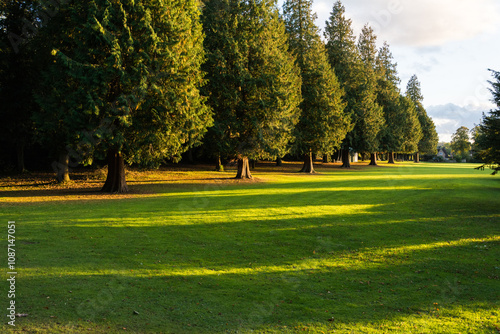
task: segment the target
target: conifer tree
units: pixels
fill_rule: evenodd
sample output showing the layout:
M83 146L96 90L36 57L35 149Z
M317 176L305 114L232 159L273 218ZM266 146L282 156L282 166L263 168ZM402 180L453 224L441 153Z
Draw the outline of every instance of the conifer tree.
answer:
M484 115L481 123L478 128L478 132L475 137L475 144L479 149L479 156L486 163L481 168L488 166L494 171L493 174L497 174L500 170L500 72L490 70L495 80L489 82L492 86L490 90L493 95L492 101L496 104L497 108L496 110L491 110L489 114Z
M65 116L60 122L76 129L79 144L86 146L96 154L106 153L108 161L108 173L103 192L126 192L128 188L125 179L124 162L135 163L158 163L164 158L179 159L182 152L199 142L211 120L210 113L198 91L204 80L200 68L203 57L203 37L199 16L198 1L192 0L182 2L167 0L110 2L105 0L94 0L83 3L77 2L65 5L69 25L61 29L60 44L73 46L53 50L56 79L69 84L70 88L56 93L68 92L65 98ZM39 98L42 109L49 110L52 105L51 97Z
M377 102L377 87L376 62L377 58L376 37L371 27L366 24L363 28L358 41L358 49L364 66L362 67L363 73L363 81L359 87L360 105L357 114L357 121L354 129L356 132L356 147L358 151L370 153L371 157L370 165L377 165L377 158L376 154L380 147L380 136L384 123L383 109Z
M299 112L298 106L301 98L300 86L301 82L299 72L289 51L284 25L273 0L244 1L236 0L207 0L205 4L202 20L206 36L205 43L208 57L203 69L207 72L208 83L204 88L209 98L208 102L214 111L214 125L210 130L210 144L214 149L214 153L238 158L238 167L237 178L252 178L249 168L249 159L269 158L274 159L287 153L289 143L292 139L292 132L298 120Z
M24 152L26 147L33 142L33 126L31 120L31 114L37 107L32 92L37 83L38 63L33 42L34 26L37 20L36 14L38 9L37 3L32 1L7 0L0 2L0 107L2 114L2 121L0 125L0 145L4 149L14 147L17 158L17 170L22 173L25 169ZM33 28L28 31L27 26Z
M304 157L304 164L301 172L310 173L314 172L312 155L318 153L331 154L340 147L342 141L345 137L350 125L350 118L344 113L345 105L343 98L344 93L328 60L324 43L320 39L319 31L314 22L316 15L312 13L312 0L286 0L283 9L287 32L289 36L291 50L297 58L297 63L301 70L302 82L302 91L301 116L295 131L296 140L295 147L296 152Z
M385 122L381 138L381 148L388 153L388 162L394 164L394 153L399 152L411 153L416 151L418 143L422 135L418 118L414 104L409 98L402 96L398 87L400 82L397 72L397 65L394 61L388 44L384 43L377 54L376 69L378 79L377 90L377 101L379 105L383 107Z
M326 22L325 37L327 41L326 47L330 63L334 69L341 85L345 89L346 114L351 115L351 129L348 133L342 145L342 159L344 168L350 168L349 151L353 149L359 152L375 152L378 148L378 135L383 124L382 108L377 103L372 70L366 66L362 59L372 62L373 55L367 55L361 56L360 49L370 50L372 46L372 37L367 35L358 47L352 28L352 21L345 16L345 8L339 0L334 5L328 21Z
M418 144L418 148L415 154L415 162L420 162L419 155L422 154L436 154L437 150L437 146L439 138L433 120L428 116L423 104L423 97L417 75L413 75L407 84L406 95L414 103L420 124L422 133L422 137Z

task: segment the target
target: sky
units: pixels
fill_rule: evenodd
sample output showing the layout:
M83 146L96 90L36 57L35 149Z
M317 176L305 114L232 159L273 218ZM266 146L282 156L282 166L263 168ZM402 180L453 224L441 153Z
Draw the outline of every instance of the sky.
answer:
M491 100L488 80L493 79L488 69L500 71L500 1L494 0L343 0L347 17L352 19L354 32L358 37L363 26L368 23L374 30L378 38L377 43L380 47L384 41L388 42L398 67L402 91L406 90L406 84L412 75L416 74L421 84L425 108L434 121L441 141L449 142L453 133L462 125L471 129L481 121L483 112L488 112L495 107ZM322 30L336 0L314 0L313 10L318 14L317 24ZM284 0L279 0L280 6Z

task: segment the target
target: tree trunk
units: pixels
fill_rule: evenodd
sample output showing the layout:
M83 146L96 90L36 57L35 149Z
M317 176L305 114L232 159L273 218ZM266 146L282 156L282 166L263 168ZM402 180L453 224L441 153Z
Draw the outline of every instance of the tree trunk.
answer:
M195 163L194 162L193 154L192 149L189 149L187 153L188 162L191 164Z
M304 164L300 172L305 173L311 173L309 174L315 173L314 169L312 156L312 152L308 152L310 153L304 155Z
M238 157L238 169L237 174L235 178L238 179L253 179L253 178L250 171L249 161L247 157Z
M341 168L351 168L350 159L349 149L342 149L342 164Z
M277 167L281 167L282 165L282 161L281 157L277 157L276 161L276 165Z
M124 161L123 157L119 151L115 149L109 149L108 152L108 170L106 182L101 190L102 192L115 193L123 193L128 192L128 187L126 183L125 174L125 168Z
M223 172L224 170L224 168L221 162L221 160L220 155L217 155L216 160L216 165L215 170L219 172Z
M420 159L419 152L416 152L414 158L414 162L416 163L420 163Z
M394 156L394 152L389 152L388 155L388 163L391 164L395 164Z
M65 153L60 153L58 162L56 162L51 166L53 167L55 172L56 172L56 181L59 183L69 182L70 181L69 170L69 155L66 151Z
M324 154L323 157L323 163L329 163L329 156L326 154Z
M370 158L370 164L368 165L373 166L378 166L377 161L377 153L371 153Z
M17 166L18 170L20 173L24 173L26 171L25 167L24 150L25 146L24 143L20 142L18 142L16 146L17 158Z

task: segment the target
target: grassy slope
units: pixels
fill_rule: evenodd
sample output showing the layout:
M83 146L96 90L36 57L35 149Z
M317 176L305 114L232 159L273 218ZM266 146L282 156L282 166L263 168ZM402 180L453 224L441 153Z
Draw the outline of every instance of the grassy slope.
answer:
M500 179L462 164L398 164L397 167L361 168L349 171L325 167L316 175L254 172L265 182L239 183L215 178L232 177L232 172L222 174L208 172L178 173L174 181L169 174L156 173L148 184L132 183L133 195L105 197L85 191L81 196L53 197L65 191L33 190L27 195L18 189L5 187L0 193L0 221L17 220L17 312L30 314L17 320L16 330L46 333L116 332L167 333L267 332L410 333L495 333L499 331L500 221ZM4 250L7 231L5 227L1 245ZM2 293L2 305L7 305L6 293Z

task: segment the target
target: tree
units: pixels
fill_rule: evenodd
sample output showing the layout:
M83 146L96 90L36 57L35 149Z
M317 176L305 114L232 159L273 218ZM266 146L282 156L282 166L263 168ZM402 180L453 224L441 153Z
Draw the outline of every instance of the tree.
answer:
M24 152L26 146L33 142L33 126L31 120L31 114L37 107L32 92L37 82L38 72L37 59L33 43L33 33L28 34L27 26L33 27L37 20L37 3L32 1L17 1L10 0L0 3L0 102L2 113L2 121L0 127L0 142L3 147L14 147L17 155L17 170L22 173L25 169Z
M465 159L468 155L471 149L471 145L469 133L470 132L468 128L463 126L456 130L456 131L452 136L451 147L457 159Z
M351 126L342 145L342 167L350 168L349 153L352 148L360 152L375 152L378 145L378 134L383 123L382 108L376 103L375 82L371 76L373 71L366 66L362 59L368 60L371 56L367 54L362 57L359 49L365 50L365 46L372 46L370 36L360 44L358 49L352 27L352 21L345 16L345 9L341 1L337 1L334 5L328 21L327 21L324 35L327 41L326 47L330 64L334 69L341 85L345 92L344 100L347 104L345 112L351 119Z
M385 121L385 125L382 130L381 137L381 150L388 152L388 162L394 165L394 152L403 152L403 147L407 138L407 134L411 133L409 129L413 127L418 120L413 103L408 104L407 98L402 97L399 88L400 80L397 74L397 66L394 62L392 54L387 43L385 43L379 50L376 61L376 71L378 80L377 85L377 103L382 107ZM405 124L409 121L410 124Z
M418 149L415 155L415 162L419 162L419 154L436 154L437 146L439 140L435 125L431 118L428 116L426 111L422 104L423 100L423 96L421 92L420 83L416 75L413 75L410 79L407 85L406 96L412 100L415 106L420 124L422 133L422 137L418 144Z
M479 150L479 155L485 164L479 168L483 168L488 165L493 170L493 174L500 172L500 72L490 70L495 80L496 81L489 81L492 87L490 90L493 95L492 101L496 104L499 109L491 110L488 115L484 115L481 123L479 126L479 132L476 136L475 140Z
M376 63L377 59L376 38L372 28L365 24L358 41L358 47L363 65L363 83L360 87L362 100L362 108L358 110L358 121L355 130L357 130L357 145L358 151L366 152L370 153L371 157L370 165L377 165L377 160L376 153L380 147L380 134L385 122L383 114L383 109L377 102L377 86Z
M74 46L67 49L53 49L54 65L59 76L54 80L68 83L69 87L64 101L65 111L61 122L76 129L79 146L87 147L95 154L102 155L105 151L108 161L108 175L102 190L108 192L124 192L128 190L125 178L124 163L158 163L164 158L179 159L182 152L199 142L211 121L210 112L199 92L199 88L203 83L203 77L200 67L204 57L202 28L199 19L198 0L188 0L181 3L174 1L134 1L112 2L101 0L96 0L83 3L72 3L64 6L70 24L62 28L58 38L61 44ZM52 106L51 98L39 102L43 109L48 110Z
M312 13L312 0L286 0L283 9L287 32L289 36L291 50L297 58L297 63L300 69L302 78L302 94L303 100L300 106L301 112L300 118L295 130L295 151L304 157L304 164L301 172L314 173L312 154L320 153L325 154L332 154L338 148L345 137L350 123L349 117L344 114L345 104L342 100L344 92L341 88L336 76L329 63L327 57L325 47L319 36L319 30L314 23L316 15Z
M269 158L274 159L287 153L289 149L288 144L293 139L292 132L297 123L300 111L298 107L301 99L299 70L295 64L295 60L288 51L288 43L283 22L273 0L250 1L228 0L210 0L205 3L202 20L206 36L205 43L208 57L203 69L207 72L208 83L204 88L209 96L208 102L214 111L214 125L210 130L210 141L216 155L221 154L238 159L238 170L236 178L252 178L248 163L249 159Z

